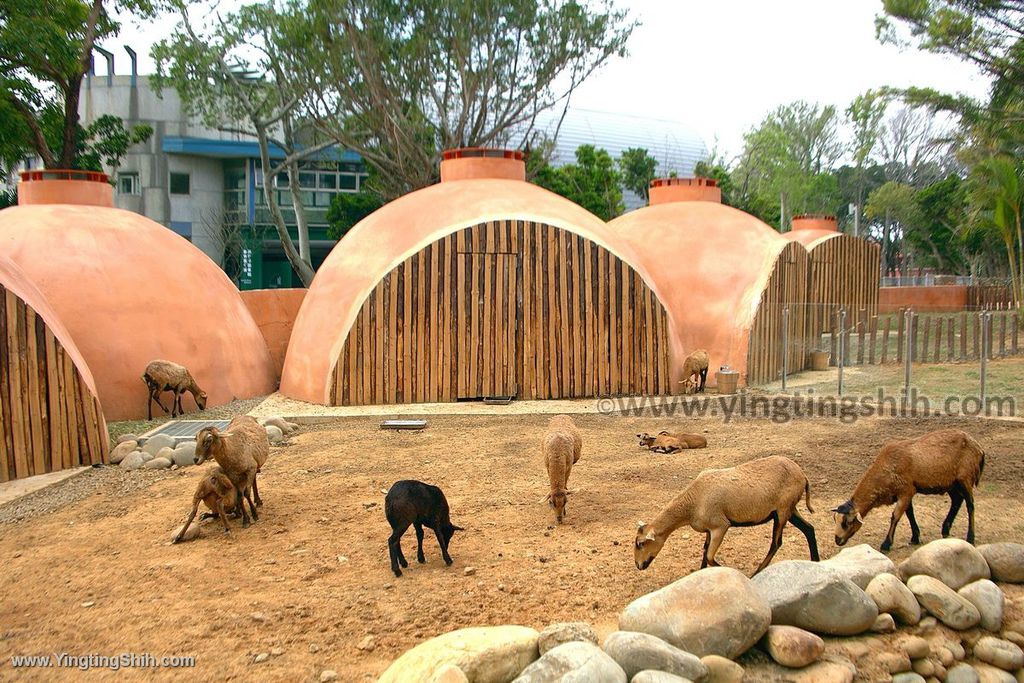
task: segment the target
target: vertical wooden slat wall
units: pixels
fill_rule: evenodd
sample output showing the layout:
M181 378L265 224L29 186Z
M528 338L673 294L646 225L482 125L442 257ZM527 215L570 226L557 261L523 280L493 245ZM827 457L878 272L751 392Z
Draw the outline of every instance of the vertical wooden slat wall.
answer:
M352 327L332 372L330 402L335 405L452 401L490 396L511 396L532 399L671 393L668 324L665 310L640 276L618 257L583 237L545 224L512 220L485 223L463 229L433 243L388 273L369 296Z
M840 234L817 245L810 252L810 269L807 301L809 332L814 335L829 332L834 310L844 306L847 311L846 326L856 329L859 323L868 321L877 314L879 283L880 249L878 244L847 235Z
M749 335L747 375L747 384L757 384L772 381L781 376L783 350L782 345L783 309L789 306L787 345L785 352L787 356L787 366L790 372L806 368L808 356L807 348L810 338L805 303L805 297L808 290L809 258L806 251L800 244L792 242L782 251L776 261L775 267L763 292Z
M86 385L70 357L37 311L0 284L0 481L7 481L83 465L106 462L108 453L102 437L106 432L99 402Z

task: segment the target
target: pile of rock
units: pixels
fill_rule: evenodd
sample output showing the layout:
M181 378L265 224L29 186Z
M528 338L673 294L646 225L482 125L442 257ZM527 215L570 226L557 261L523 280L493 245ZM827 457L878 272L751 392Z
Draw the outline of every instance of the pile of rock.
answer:
M422 681L426 683L593 681L597 683L739 683L745 669L733 661L754 647L788 672L786 680L850 683L869 647L846 658L826 653L826 638L894 632L899 626L909 631L886 653L871 653L873 668L881 667L894 683L1016 682L1024 679L1024 625L1003 628L1004 594L994 581L1024 583L1024 544L1000 543L977 548L958 539L944 539L921 547L899 566L867 545L850 548L823 562L787 561L776 563L751 580L732 568L703 569L628 604L619 617L619 630L606 635L602 644L588 623L557 623L540 632L519 626L462 629L430 640L401 655L379 681Z
M173 467L183 467L192 465L196 446L195 441L186 441L179 443L172 437L161 434L148 438L144 445L140 445L139 437L129 434L121 437L109 456L110 462L126 470L149 469L169 469Z

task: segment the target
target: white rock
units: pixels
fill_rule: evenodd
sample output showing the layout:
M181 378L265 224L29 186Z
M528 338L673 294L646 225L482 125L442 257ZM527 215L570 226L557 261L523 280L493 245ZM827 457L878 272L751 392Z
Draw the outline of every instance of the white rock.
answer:
M916 575L911 577L907 584L910 589L917 597L922 607L948 627L958 630L965 630L976 626L980 621L980 614L974 605L945 584L937 579L927 575Z
M161 469L167 469L171 467L172 462L164 457L156 457L146 462L143 466L146 469L154 470Z
M974 664L974 669L978 677L979 683L1017 683L1016 677L1010 673L997 667L982 663Z
M141 450L156 457L162 448L168 447L173 448L175 445L175 439L165 434L159 434L147 439L145 444Z
M696 656L675 647L655 636L644 633L621 631L614 631L605 638L602 649L616 661L630 679L643 670L657 670L692 680L703 679L707 674L707 670Z
M173 451L173 462L181 467L194 465L196 445L195 441L186 441L179 444Z
M875 603L880 613L889 613L902 624L909 625L916 625L920 620L920 606L915 596L900 579L891 574L883 573L876 576L867 586L866 592Z
M701 663L708 669L708 675L702 683L743 683L745 672L742 666L726 658L716 655L709 655L701 658Z
M122 459L119 465L122 469L129 470L136 470L142 467L145 462L143 451L134 451Z
M587 622L563 622L549 625L540 632L538 640L539 653L542 655L551 649L567 642L580 641L597 645L598 639L592 627Z
M989 566L984 557L974 546L961 539L947 538L934 541L917 549L900 566L901 576L906 579L916 575L925 575L934 577L955 591L967 584L977 580L990 578Z
M119 464L123 461L125 457L129 455L137 449L137 442L133 440L129 440L118 443L111 451L109 457L109 462L112 464Z
M125 434L118 438L117 443L118 445L126 442L133 441L137 443L139 437L132 433L128 433L130 434Z
M644 670L639 672L631 679L630 683L693 683L690 679L685 678L661 671L651 670Z
M1024 583L1024 544L1006 542L982 545L977 548L979 552L985 559L991 571L991 578L995 581L1007 583Z
M892 683L926 683L926 679L921 675L915 672L902 672L904 673L895 674L892 678Z
M450 664L446 664L437 669L429 683L469 683L469 680L463 672L457 667Z
M535 629L519 626L495 626L466 628L444 634L426 641L406 652L393 662L380 678L377 683L428 683L437 668L450 663L462 670L471 681L482 683L496 683L509 681L538 657L537 641L539 634Z
M862 589L866 588L875 577L881 574L898 575L897 567L890 558L866 544L862 544L842 549L838 554L819 563L837 571Z
M979 678L977 673L972 666L964 663L960 663L948 668L945 683L979 683Z
M981 618L980 624L983 629L994 632L999 631L1002 627L1005 598L1001 589L992 581L985 579L981 579L965 586L958 591L960 595L970 601L978 610Z
M812 633L796 627L780 625L771 625L762 641L762 646L775 662L783 666L793 668L803 668L817 661L824 652L825 646L824 641L818 636Z
M512 683L547 683L554 681L581 683L626 683L628 679L625 673L612 657L594 645L578 641L573 641L555 647L527 667L514 679ZM468 676L473 682L479 679Z
M1014 671L1024 666L1024 651L1019 647L1011 642L990 636L982 637L974 646L973 653L975 658L1006 671Z
M893 633L896 629L895 621L891 614L885 613L881 613L878 617L870 630L876 633Z

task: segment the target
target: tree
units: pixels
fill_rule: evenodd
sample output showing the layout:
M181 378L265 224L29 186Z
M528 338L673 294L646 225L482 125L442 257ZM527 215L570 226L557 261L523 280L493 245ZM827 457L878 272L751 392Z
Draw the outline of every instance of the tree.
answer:
M635 24L607 0L600 5L566 0L356 0L343 2L312 0L308 12L313 28L310 44L299 49L311 73L318 73L318 86L310 95L310 111L315 111L321 129L360 155L379 172L381 191L385 200L436 181L441 150L469 146L528 146L538 134L534 127L536 114L560 105L566 108L575 89L612 56L625 54L625 44Z
M877 222L882 222L882 234L880 242L882 246L883 272L887 275L894 275L899 267L900 245L904 236L920 218L915 198L915 189L907 184L890 181L873 191L869 196L865 208L866 217Z
M534 179L535 183L571 200L606 221L620 215L624 208L622 197L622 179L611 157L606 150L596 148L592 145L582 145L575 151L576 163L555 168L545 163L535 174Z
M210 127L254 137L259 144L264 198L287 259L305 286L311 285L315 273L312 266L307 223L299 180L299 162L318 156L336 142L317 134L310 119L299 109L310 85L302 65L291 60L303 50L303 40L314 32L300 6L293 3L280 12L269 4L248 5L218 20L214 28L202 34L194 26L184 0L179 0L176 6L181 22L173 35L153 47L152 53L158 69L152 80L156 89L174 87L188 112L201 117ZM277 194L277 187L285 183L291 196L299 242L298 250L291 238ZM272 151L282 153L284 159L272 158ZM287 178L287 183L275 182L280 178Z
M866 172L866 165L871 158L881 135L883 118L888 104L887 99L876 91L869 90L854 99L846 110L847 119L852 128L851 152L855 164L854 181L855 190L853 203L859 213L863 214L864 201L868 190L868 180Z
M382 202L378 195L366 190L356 193L339 193L334 195L326 215L326 219L329 225L327 232L329 238L338 240L342 239L353 226L382 206Z
M120 25L110 17L109 9L130 12L139 19L153 16L160 0L86 0L5 0L0 9L0 128L0 158L8 171L13 162L34 151L48 168L79 168L83 142L95 139L100 147L107 145L101 136L110 129L101 126L90 131L84 137L79 122L79 105L81 84L92 63L92 52L97 41L117 34Z
M1002 155L995 155L981 161L973 166L969 179L969 199L972 223L976 226L998 236L1005 249L1015 304L1019 307L1024 301L1024 229L1021 222L1024 211L1024 163L1020 159Z
M622 183L625 188L647 201L649 197L649 189L651 181L656 177L657 160L650 156L647 150L643 148L629 148L621 153L618 164L622 179Z

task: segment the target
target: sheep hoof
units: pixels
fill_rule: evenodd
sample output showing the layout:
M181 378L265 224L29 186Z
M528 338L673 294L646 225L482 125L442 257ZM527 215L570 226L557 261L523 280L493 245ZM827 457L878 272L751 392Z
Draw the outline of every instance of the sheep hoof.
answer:
M880 547L880 551L884 553L889 552L891 549L891 543L883 543Z
M920 545L921 543L920 538L911 538L910 543L912 545Z
M453 564L453 560L451 558L447 558L446 557L445 562L447 566L451 566Z
M397 569L394 569L393 572L396 578L397 577L401 577L403 575L402 574L401 570Z
M425 557L418 557L417 560L417 562L421 564L425 564L426 562Z

